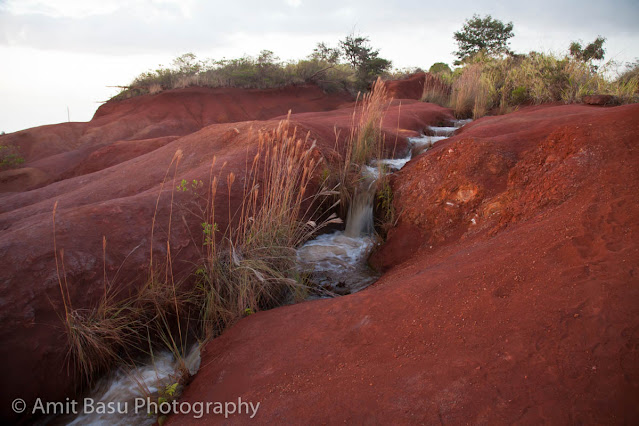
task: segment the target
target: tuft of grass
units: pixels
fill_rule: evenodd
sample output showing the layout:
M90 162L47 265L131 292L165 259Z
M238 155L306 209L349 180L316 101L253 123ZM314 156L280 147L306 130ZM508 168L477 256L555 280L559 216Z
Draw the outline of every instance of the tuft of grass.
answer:
M382 131L383 118L391 100L388 96L383 80L379 79L373 85L371 92L364 95L357 101L352 115L350 132L344 139L344 144L340 144L340 135L336 133L336 152L341 153L328 164L329 171L327 181L332 183L337 189L340 206L340 216L345 217L347 211L360 184L364 179L362 172L363 167L372 160L383 157L384 143L384 137Z
M421 99L424 102L434 103L443 106L447 106L450 102L451 90L451 86L445 79L449 78L449 74L441 73L443 74L433 74L429 73L426 74L423 89L423 93Z
M397 217L393 202L394 196L390 180L390 176L385 170L380 170L380 177L377 184L377 191L375 197L376 225L379 235L382 239L386 239L388 232L396 223Z
M489 98L488 93L489 89L486 77L482 75L483 68L481 64L471 64L465 68L459 77L453 82L451 99L450 104L455 113L458 118L467 118L471 117L476 118L483 116L489 108L488 102Z
M64 249L57 250L56 227L56 215L58 204L56 200L52 213L53 219L53 235L54 253L59 287L64 309L62 320L68 341L68 357L74 366L74 371L79 374L83 383L92 383L96 375L127 359L124 354L128 352L130 348L135 347L140 334L141 325L138 319L138 312L129 299L116 300L117 293L107 291L107 283L105 278L105 291L97 307L93 309L73 309L66 272L64 266ZM106 245L105 239L102 246Z
M297 268L296 247L328 224L341 221L333 215L323 216L319 213L323 204L335 192L323 186L317 189L313 187L323 160L309 136L299 137L287 118L275 130L258 133L258 148L244 180L241 206L229 221L230 225L219 243L214 237L208 239L206 262L197 272L197 295L201 318L209 337L224 329L247 313L270 308L290 300L298 300L306 295L307 288ZM215 223L215 198L221 177L212 177L209 217L206 223ZM235 177L231 172L227 176L226 183L229 194L234 191ZM229 201L229 215L232 208Z

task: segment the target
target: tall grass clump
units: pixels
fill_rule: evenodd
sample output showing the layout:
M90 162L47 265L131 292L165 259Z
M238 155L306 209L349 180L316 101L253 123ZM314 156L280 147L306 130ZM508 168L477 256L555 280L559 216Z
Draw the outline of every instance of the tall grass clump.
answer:
M53 234L54 254L60 294L63 303L64 313L61 318L68 341L68 358L75 371L80 377L81 382L87 384L92 383L97 375L113 366L129 359L132 348L136 348L141 334L142 326L138 319L138 313L131 300L126 298L116 301L117 292L112 291L105 274L104 281L104 292L96 308L90 309L74 309L72 304L67 277L64 265L64 250L57 247L56 230L56 215L58 203L56 200L53 210ZM102 247L106 246L105 238Z
M242 191L242 204L231 219L227 230L219 242L213 237L207 240L207 251L204 266L198 270L198 304L201 308L201 318L209 335L221 331L242 316L289 301L294 301L305 296L307 288L297 268L296 248L327 224L339 222L334 215L322 214L320 207L332 192L328 188L315 186L318 168L323 160L307 135L300 138L286 119L275 130L258 133L258 151L253 158L241 188L237 187L234 173L228 174L224 183L219 175L213 178L211 184L209 218L207 222L213 230L218 228L215 223L216 199L219 185L226 185L227 192Z
M341 148L337 147L336 151L341 153L336 161L330 165L330 181L337 189L342 216L345 214L363 178L363 167L372 161L383 157L384 143L384 136L382 132L383 119L390 102L383 80L379 79L373 85L371 91L360 98L356 104L352 117L350 130ZM339 143L339 134L335 136Z
M450 100L450 105L457 117L478 117L484 115L488 109L488 103L489 93L488 81L482 72L483 68L481 64L473 64L468 66L454 82L452 86L452 92Z
M440 105L448 105L450 101L452 74L442 72L437 74L429 73L425 75L423 90L421 101L433 103Z
M556 102L569 103L581 102L584 96L595 94L607 94L616 96L620 103L637 102L637 77L630 74L628 78L612 80L608 77L612 62L597 68L588 63L569 56L560 57L555 55L532 52L526 55L513 55L501 57L491 57L481 53L468 60L464 66L455 70L452 76L452 91L448 104L459 118L478 118L492 111L504 113L524 104L539 104ZM445 106L440 98L434 101Z
M171 205L166 242L166 258L154 263L152 243L148 279L139 289L125 293L122 286L116 286L109 282L106 270L106 238L103 236L104 276L104 287L103 292L95 307L86 309L73 308L64 261L64 249L58 250L56 235L56 217L58 202L53 206L53 245L58 281L64 312L60 314L68 343L68 357L82 384L91 384L97 375L116 365L132 365L136 357L144 353L153 354L152 347L159 345L171 351L179 361L185 352L187 343L186 330L182 330L182 322L188 321L189 295L173 277L173 272L170 243L173 191L171 191ZM179 149L173 157L161 185L152 222L151 238L152 242L160 198L172 167L174 185L182 153Z

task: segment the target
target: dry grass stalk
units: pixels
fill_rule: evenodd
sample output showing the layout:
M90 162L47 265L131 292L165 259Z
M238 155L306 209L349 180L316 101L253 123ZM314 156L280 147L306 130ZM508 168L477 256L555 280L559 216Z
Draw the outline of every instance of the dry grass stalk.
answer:
M275 130L258 133L258 149L251 162L242 188L242 202L234 217L229 216L229 227L223 236L221 245L212 238L208 241L206 269L202 271L199 287L201 292L201 315L210 333L218 332L245 314L277 305L291 295L298 296L305 291L297 269L295 248L328 223L334 223L338 221L334 216L317 218L324 198L334 193L324 188L312 192L318 166L323 161L308 135L300 138L288 119L279 123ZM211 185L211 206L208 222L215 230L215 197L221 176L214 176ZM231 173L225 178L229 194L229 215L231 215L230 194L234 189L235 175Z

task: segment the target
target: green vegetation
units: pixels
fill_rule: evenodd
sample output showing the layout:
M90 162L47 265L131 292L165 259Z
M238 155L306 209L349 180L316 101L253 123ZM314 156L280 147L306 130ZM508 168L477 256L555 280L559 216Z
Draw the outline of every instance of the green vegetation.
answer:
M584 96L595 94L608 94L616 96L621 103L637 102L638 76L625 79L610 80L606 76L605 70L594 70L590 63L581 61L568 56L562 57L532 52L526 55L497 58L478 55L464 67L455 71L450 105L459 117L481 117L496 108L502 113L507 112L513 107L526 103L535 104L554 102L572 103L581 101Z
M376 227L382 239L386 239L389 230L396 225L396 219L397 219L393 201L394 196L390 182L390 176L386 171L382 170L380 172L380 178L378 181L378 189L376 195L375 195Z
M571 56L576 59L583 62L590 62L594 60L602 60L605 54L605 50L603 47L606 38L599 36L594 41L583 48L580 42L573 41L570 45L569 50Z
M634 79L636 80L639 79L639 59L635 59L634 63L626 63L626 70L621 74L617 80L621 84L627 84Z
M391 62L379 56L379 51L370 46L368 37L351 34L339 43L339 48L332 48L323 43L318 43L313 52L303 60L283 62L272 51L264 50L256 57L246 56L236 59L200 60L192 53L187 53L176 58L169 67L160 66L156 70L145 72L137 77L117 95L113 99L118 100L146 94L154 94L161 91L192 86L253 88L262 89L310 83L316 84L327 91L347 90L354 93L360 90L366 90L376 78L390 70Z
M454 33L454 37L459 49L455 54L459 59L462 62L482 52L488 55L495 55L509 52L508 44L508 40L514 36L512 21L505 25L502 21L492 18L490 14L483 18L475 14L472 18L466 20L462 30Z
M24 158L20 156L17 148L13 146L5 145L0 145L0 170L3 170L17 167L21 165L25 162Z
M341 52L351 66L356 71L357 81L357 88L360 90L366 90L376 79L380 75L391 67L391 61L379 57L379 51L374 49L370 46L368 37L357 36L350 34L344 40L340 41Z
M450 73L440 72L446 68L438 62L432 69L441 84L425 84L422 100L452 107L459 118L477 118L492 112L506 113L520 105L559 102L567 103L580 102L584 96L595 94L607 94L615 96L620 103L638 102L639 74L636 63L630 65L623 75L614 80L609 77L615 64L610 62L600 67L592 63L604 59L605 50L603 46L605 38L600 36L584 47L578 42L573 42L564 56L534 52L526 54L516 54L509 51L506 41L513 36L511 23L505 24L488 16L484 18L474 15L472 19L467 20L462 31L454 33L454 39L458 42L459 50L456 54L461 60L457 65L463 65Z
M448 64L441 62L437 62L432 65L429 70L429 73L437 75L438 74L452 74L452 71Z

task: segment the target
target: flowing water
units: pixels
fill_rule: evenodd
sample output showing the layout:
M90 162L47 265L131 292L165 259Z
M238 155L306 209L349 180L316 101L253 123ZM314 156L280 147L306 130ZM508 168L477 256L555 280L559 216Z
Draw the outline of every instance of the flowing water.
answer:
M378 160L364 168L362 182L354 197L348 212L345 230L321 235L307 242L297 250L297 256L301 269L311 272L311 280L322 288L325 296L343 295L359 291L376 281L378 277L367 265L367 260L377 240L374 234L373 206L379 173L379 163L392 172L399 170L415 155L432 146L435 142L448 138L460 127L471 120L459 120L450 127L429 127L431 134L409 139L410 145L404 157ZM93 401L109 404L116 409L127 404L129 414L96 413L81 412L69 421L69 425L153 425L157 417L147 415L146 407L136 414L134 410L137 399L157 395L160 390L174 383L178 364L171 353L167 351L155 356L152 362L129 370L120 369L100 380L89 396ZM200 354L199 347L195 346L184 360L191 374L195 374L200 367Z
M429 148L435 143L451 136L458 129L471 120L457 120L452 126L442 127L429 127L427 135L409 139L409 148L403 157L377 160L364 167L362 184L355 195L348 212L345 230L321 235L307 242L297 250L297 255L301 270L310 271L310 280L320 288L321 296L343 295L359 291L376 281L378 277L367 265L367 260L376 243L373 213L375 193L381 165L392 172L399 170L414 156Z
M84 400L79 402L78 407L79 414L68 422L69 425L153 425L157 420L156 416L147 414L147 406L142 406L142 400L153 395L157 396L159 390L175 383L175 375L179 365L170 351L165 351L156 355L151 362L132 369L121 368L100 380L92 391L89 397L95 403L91 404L84 404ZM200 366L200 353L199 346L195 345L184 359L187 368L192 375L198 371ZM102 403L108 404L104 407L112 407L114 411L98 413ZM136 404L140 407L137 411Z

